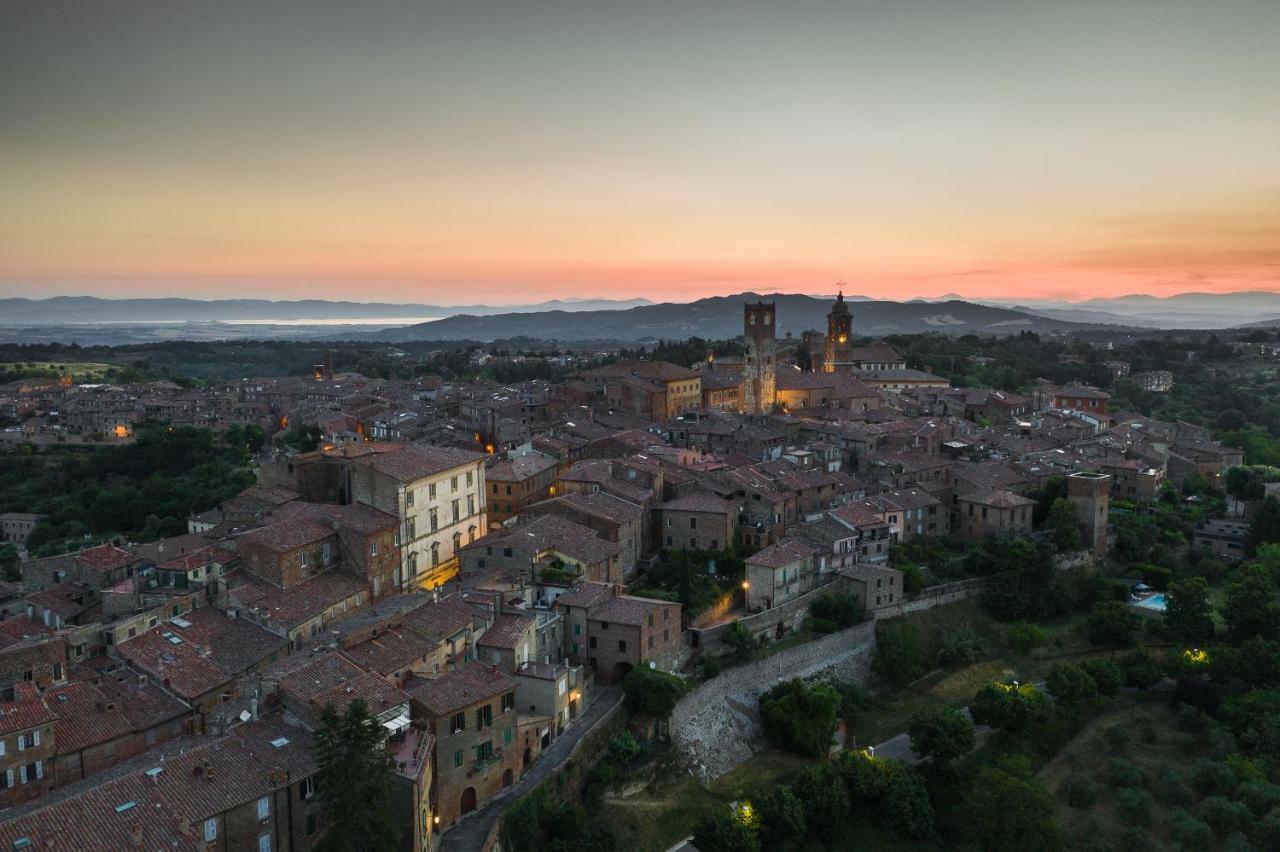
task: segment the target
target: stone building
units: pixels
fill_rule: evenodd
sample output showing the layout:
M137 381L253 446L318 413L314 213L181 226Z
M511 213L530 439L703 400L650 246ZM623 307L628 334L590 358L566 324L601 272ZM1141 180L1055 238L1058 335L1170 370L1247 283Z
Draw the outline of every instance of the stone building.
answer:
M776 397L777 350L775 321L776 315L774 302L757 302L744 304L744 333L746 348L742 372L741 408L744 414L755 415L767 414L772 411Z
M824 372L851 372L854 368L852 357L852 314L844 300L842 290L827 317L827 330L822 368Z
M1106 473L1082 471L1073 473L1066 477L1067 497L1075 506L1085 548L1091 551L1095 559L1105 558L1107 550L1109 502L1111 487L1111 477Z

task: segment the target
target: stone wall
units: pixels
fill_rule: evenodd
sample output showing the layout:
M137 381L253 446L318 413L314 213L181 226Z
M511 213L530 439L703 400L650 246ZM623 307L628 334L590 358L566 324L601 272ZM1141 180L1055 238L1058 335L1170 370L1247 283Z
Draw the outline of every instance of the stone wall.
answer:
M987 578L972 578L964 580L929 587L899 604L878 609L875 613L875 618L889 618L929 609L938 606L957 602L978 596L988 583Z
M785 625L786 632L799 629L809 614L809 605L818 594L846 589L846 580L832 575L822 578L823 585L790 601L759 613L742 616L736 620L755 636L767 635L772 640L779 624ZM729 620L708 628L692 628L688 631L697 648L704 653L724 650L724 638L734 621Z
M875 621L866 621L853 627L740 666L727 669L680 700L671 714L670 727L673 745L704 780L719 777L739 765L763 746L763 733L758 713L759 696L781 681L826 673L836 680L866 683L870 676L870 665L875 646Z

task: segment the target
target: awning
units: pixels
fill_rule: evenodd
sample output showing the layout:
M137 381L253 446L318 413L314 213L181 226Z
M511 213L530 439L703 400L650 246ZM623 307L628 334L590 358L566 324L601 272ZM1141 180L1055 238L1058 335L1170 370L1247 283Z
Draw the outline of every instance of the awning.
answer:
M405 714L402 714L382 724L389 732L396 733L410 726L410 720L409 716Z

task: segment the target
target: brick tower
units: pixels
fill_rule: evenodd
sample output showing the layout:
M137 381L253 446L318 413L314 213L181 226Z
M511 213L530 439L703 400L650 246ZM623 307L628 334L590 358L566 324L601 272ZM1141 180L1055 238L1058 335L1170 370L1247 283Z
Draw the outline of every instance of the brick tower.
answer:
M1104 473L1088 471L1072 473L1066 477L1068 498L1075 506L1084 546L1092 552L1096 561L1104 558L1107 552L1108 517L1111 476Z
M827 318L828 326L823 364L823 372L849 372L853 370L852 355L852 315L845 301L841 290Z
M776 343L775 304L771 302L744 303L744 335L746 347L743 369L742 410L748 414L766 414L771 411L776 400Z

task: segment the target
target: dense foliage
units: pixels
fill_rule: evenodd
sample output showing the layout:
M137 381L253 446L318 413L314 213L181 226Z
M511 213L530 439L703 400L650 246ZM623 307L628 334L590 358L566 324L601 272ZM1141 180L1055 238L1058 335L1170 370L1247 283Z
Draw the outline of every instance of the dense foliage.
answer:
M45 555L84 545L86 537L96 540L116 535L140 542L185 533L188 516L212 508L254 483L253 474L244 467L247 446L262 435L245 429L237 433L238 446L218 446L207 429L143 424L136 429L136 442L121 446L57 448L39 454L21 450L4 456L0 469L0 511L35 512L49 517L32 531L26 546L36 555Z
M315 750L318 767L318 791L324 806L328 824L326 832L317 849L321 852L377 852L398 847L401 829L392 809L393 780L384 748L386 732L361 699L354 699L342 714L329 703L322 712L320 726L315 735Z

